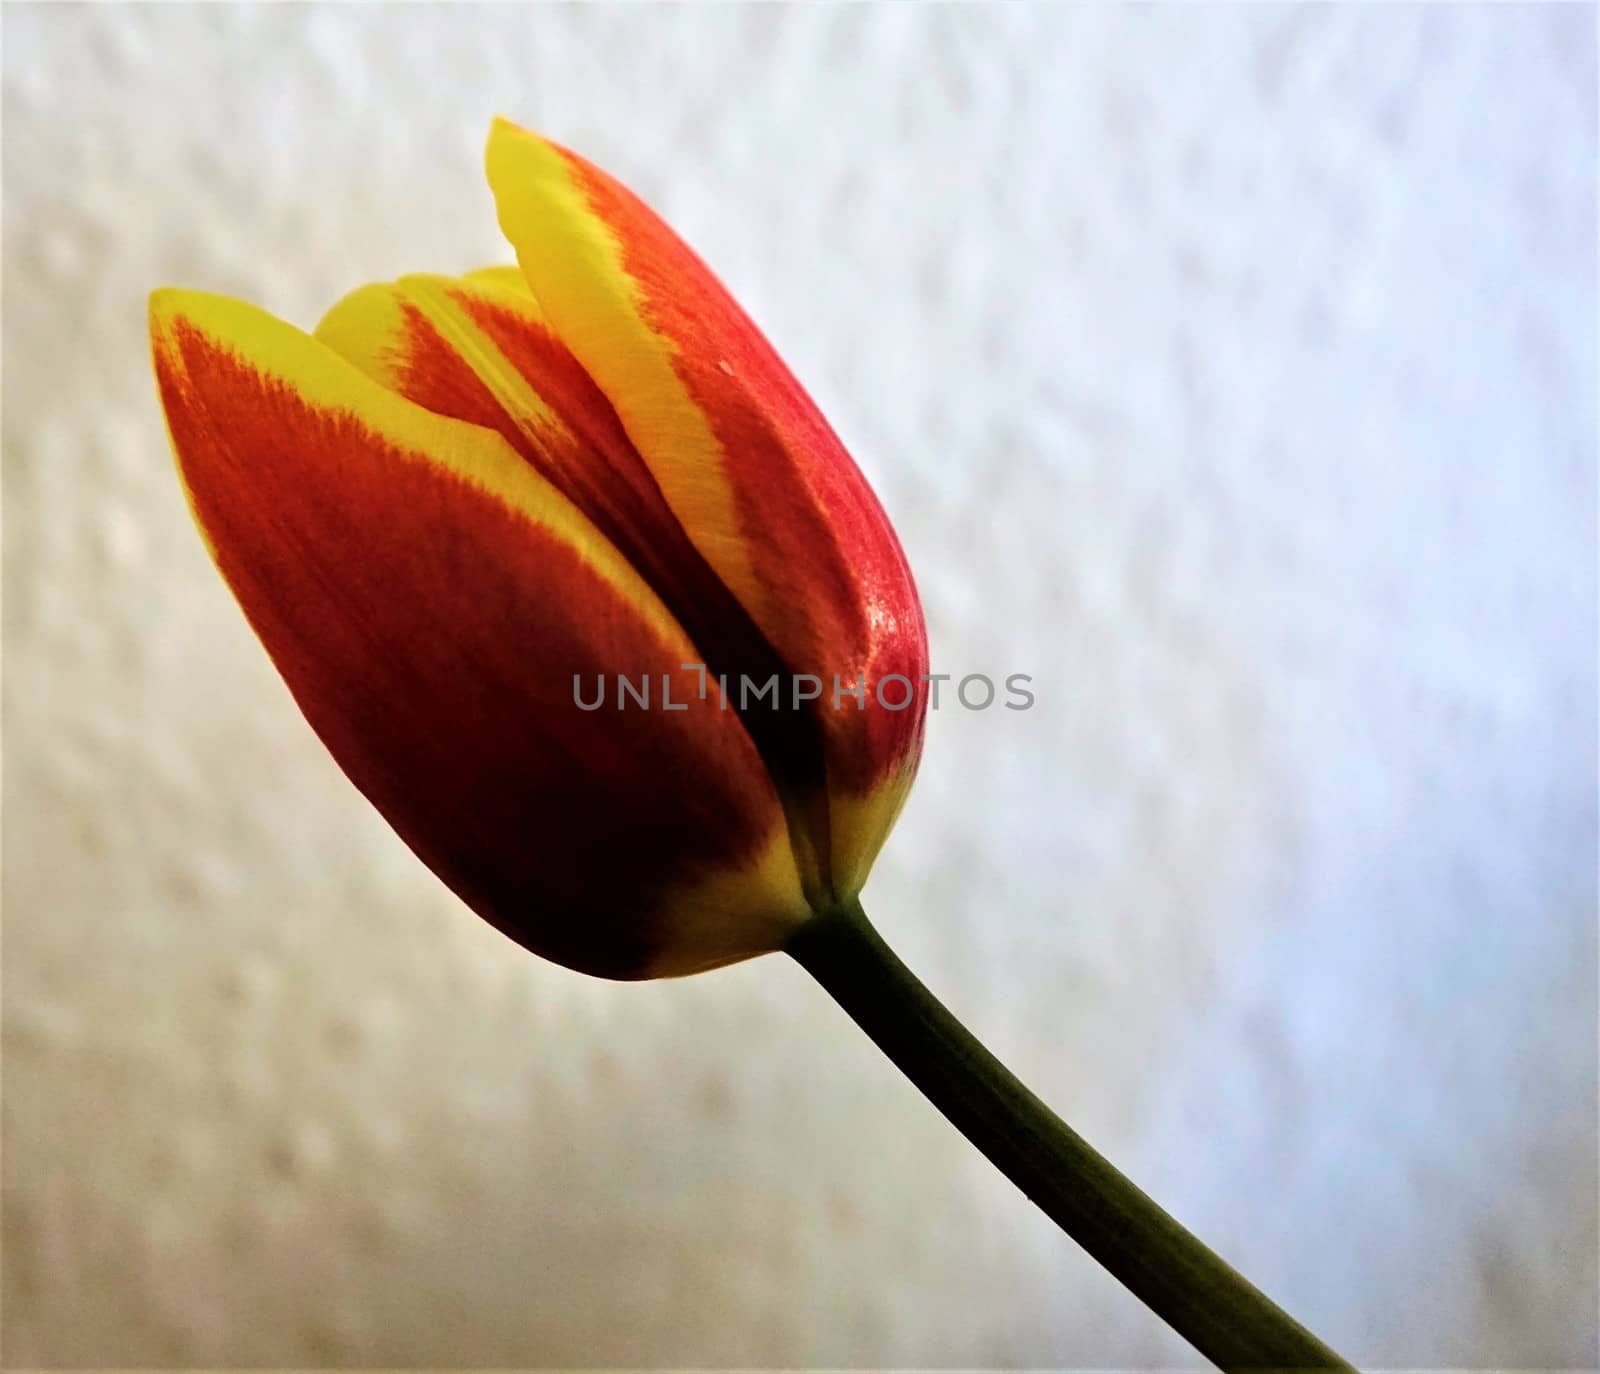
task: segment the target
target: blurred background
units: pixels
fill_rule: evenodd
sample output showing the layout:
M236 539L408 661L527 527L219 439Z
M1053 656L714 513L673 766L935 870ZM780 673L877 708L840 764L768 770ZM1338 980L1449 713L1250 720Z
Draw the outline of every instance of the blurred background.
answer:
M921 584L938 671L1033 674L1033 711L935 714L918 789L867 890L867 907L906 960L1033 1086L1138 1181L1346 1355L1372 1367L1594 1366L1596 1359L1596 31L1589 6L1228 8L13 6L4 17L4 1360L8 1365L1163 1367L1195 1358L965 1145L799 970L779 957L679 983L609 986L534 960L455 905L324 756L206 560L173 477L147 362L145 294L169 282L245 296L304 326L359 281L508 260L480 169L488 118L501 111L580 149L652 201L730 283L840 429L897 524Z

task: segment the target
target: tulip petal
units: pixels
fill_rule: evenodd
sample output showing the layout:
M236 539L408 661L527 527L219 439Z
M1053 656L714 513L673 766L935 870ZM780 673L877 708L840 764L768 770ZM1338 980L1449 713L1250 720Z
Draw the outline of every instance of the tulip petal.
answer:
M500 119L490 134L486 165L502 225L548 324L605 394L681 526L793 673L868 685L865 706L817 711L825 741L835 891L849 894L863 879L874 850L903 799L920 750L924 709L885 710L874 688L883 678L899 674L918 687L927 667L925 630L909 567L881 508L847 452L771 346L705 265L651 210L618 183L580 157Z
M351 291L324 316L315 336L379 383L429 410L495 430L584 513L643 578L702 650L708 676L737 684L743 677L760 685L787 672L779 656L682 528L608 401L557 337L530 293L507 291L485 273L461 279L416 275ZM812 709L766 704L744 712L736 688L733 701L791 812L791 831L807 893L824 902L830 891L814 834L828 825L803 798L821 797L826 784L821 725Z
M432 413L387 390L312 337L246 304L196 292L160 291L151 298L152 350L171 437L194 514L218 566L312 726L343 768L420 857L475 910L526 947L572 967L609 977L663 976L722 964L778 947L806 912L779 804L759 756L736 716L695 693L697 648L658 598L585 516L490 429ZM572 685L618 674L654 685L656 710L578 709ZM660 710L663 676L677 709Z

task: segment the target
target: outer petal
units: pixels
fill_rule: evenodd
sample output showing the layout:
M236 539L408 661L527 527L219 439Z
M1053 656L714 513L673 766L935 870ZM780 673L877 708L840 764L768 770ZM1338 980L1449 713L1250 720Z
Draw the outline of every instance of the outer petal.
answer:
M684 529L793 672L819 676L830 696L834 680L868 683L865 708L821 709L831 814L832 884L841 893L857 888L910 783L920 747L925 705L919 680L927 668L925 630L909 568L879 504L833 432L771 347L712 273L653 212L617 182L574 154L501 119L491 132L486 162L501 221L530 287L555 331L603 391ZM875 684L897 673L918 686L917 702L898 712L879 705ZM899 684L889 684L885 699L898 702Z
M805 912L777 801L756 751L734 716L693 694L695 647L652 592L579 512L489 430L428 413L372 382L317 341L251 306L199 293L163 291L151 298L154 361L174 447L196 519L222 572L309 721L347 773L427 864L478 912L532 950L585 971L618 978L680 973L741 959L779 945ZM592 698L597 674L650 677L657 708L664 673L682 710L580 710L573 699L574 674Z

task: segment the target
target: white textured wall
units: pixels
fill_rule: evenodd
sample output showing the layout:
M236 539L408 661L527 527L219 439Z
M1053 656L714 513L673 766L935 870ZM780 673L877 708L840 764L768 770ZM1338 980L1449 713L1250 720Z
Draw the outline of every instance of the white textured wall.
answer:
M867 894L883 930L1003 1057L1148 1188L1349 1355L1372 1365L1592 1365L1596 1360L1595 18L1591 9L1444 6L1316 9L4 8L5 1061L4 1356L8 1364L1149 1366L1189 1356L941 1122L798 970L778 957L675 985L607 986L534 961L455 906L325 759L204 558L172 476L145 355L144 294L169 281L244 295L304 324L358 280L504 259L478 163L488 116L498 109L575 145L652 199L743 296L853 447L901 530L926 598L938 669L1036 674L1035 711L934 718L920 786Z

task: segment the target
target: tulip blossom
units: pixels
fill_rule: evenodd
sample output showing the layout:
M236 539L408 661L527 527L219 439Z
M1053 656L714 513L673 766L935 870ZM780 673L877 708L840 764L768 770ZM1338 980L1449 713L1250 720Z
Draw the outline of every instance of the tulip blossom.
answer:
M488 181L518 265L362 286L335 304L311 335L239 301L188 290L157 290L149 304L154 368L183 487L210 554L315 733L406 843L469 906L526 948L580 971L623 980L685 974L782 949L807 969L948 1117L1051 1217L1209 1358L1226 1368L1344 1367L1334 1355L1144 1196L1004 1069L886 948L857 899L917 771L929 681L924 622L909 567L887 518L841 442L760 332L698 257L642 201L581 157L502 120L488 140Z
M453 277L415 276L354 290L308 335L247 304L187 291L157 291L151 305L154 361L172 442L194 515L218 566L309 722L345 771L413 849L469 906L533 951L590 973L631 979L692 972L779 948L800 922L858 893L918 765L925 706L890 710L873 687L889 675L917 684L928 669L922 613L909 569L889 521L847 451L773 349L711 272L644 203L582 158L501 120L491 134L487 166L502 225L521 265ZM659 686L657 710L576 709L574 684L611 674ZM728 679L777 684L755 703L726 701Z

